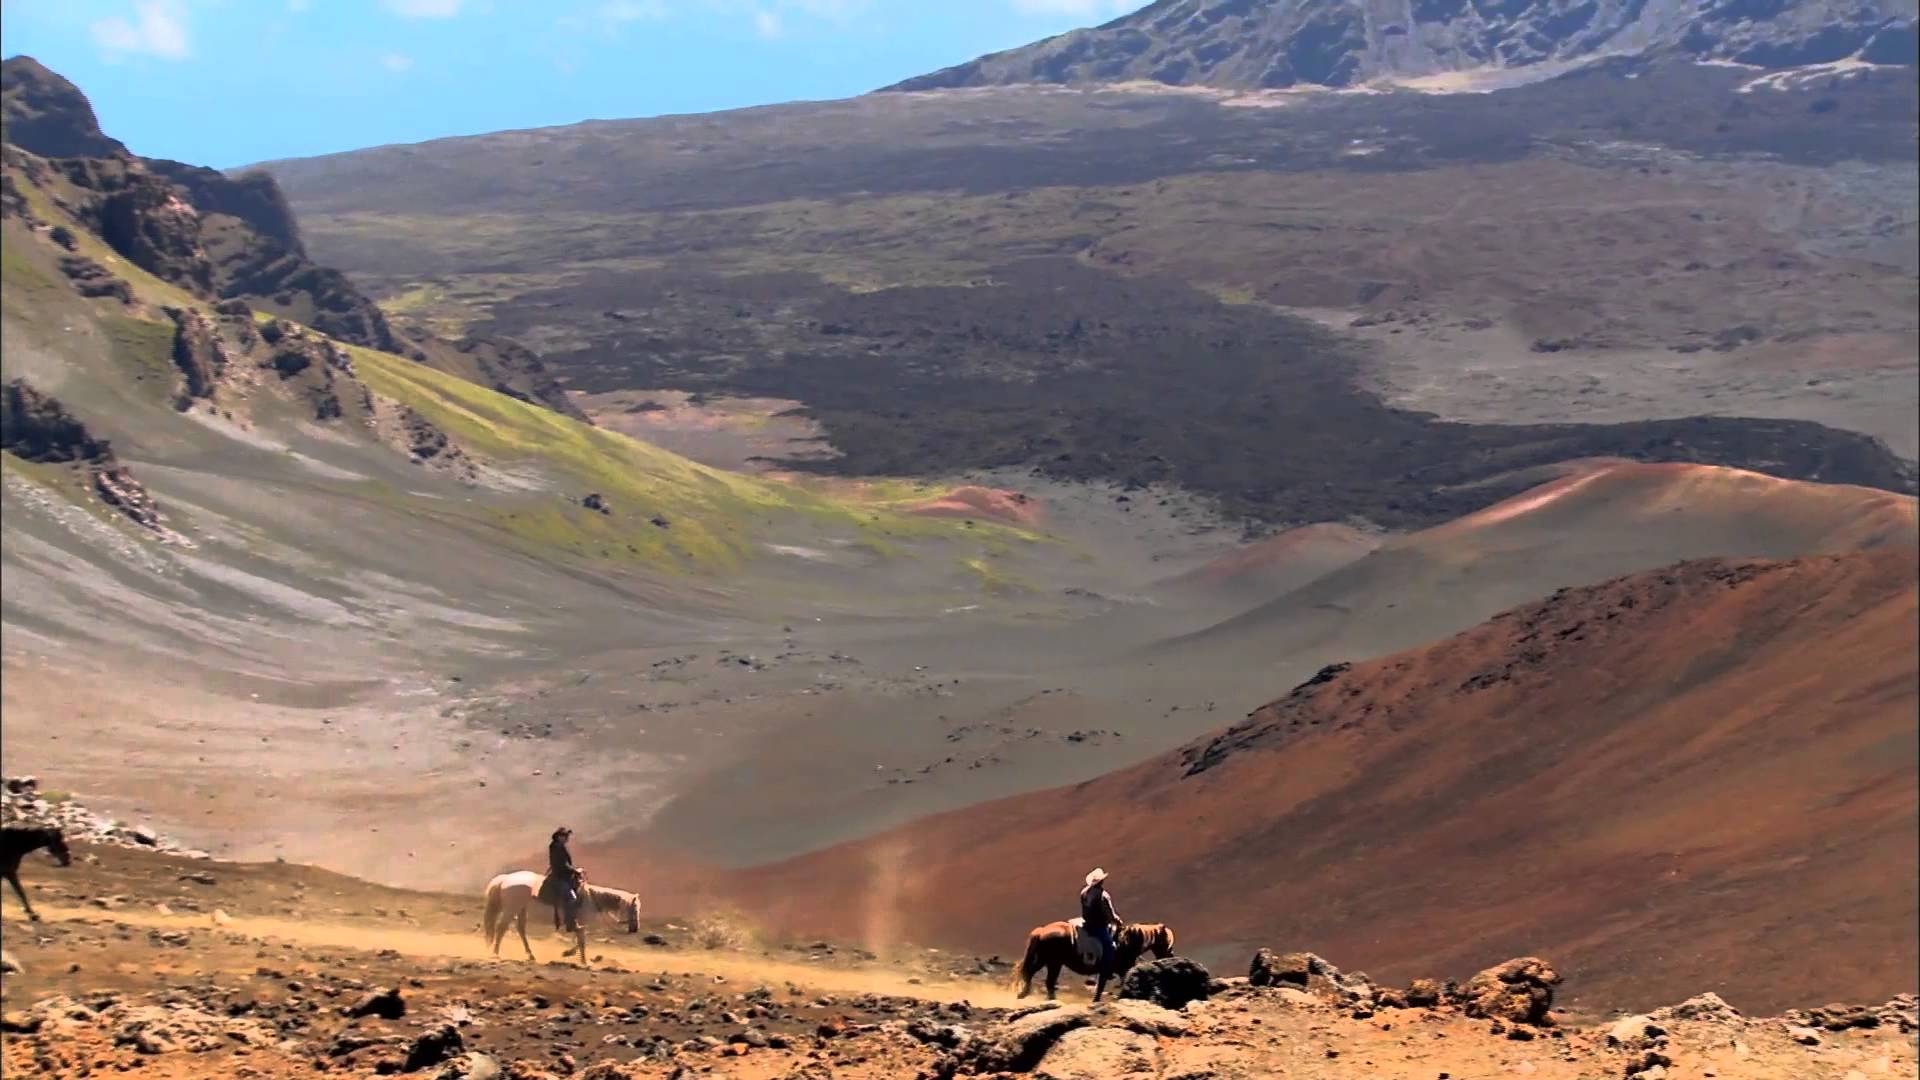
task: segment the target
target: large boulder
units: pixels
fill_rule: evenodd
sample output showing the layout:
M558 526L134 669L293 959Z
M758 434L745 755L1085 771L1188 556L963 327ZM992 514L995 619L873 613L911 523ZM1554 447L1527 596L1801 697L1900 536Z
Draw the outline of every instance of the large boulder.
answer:
M1209 997L1212 977L1209 971L1197 961L1187 957L1170 957L1135 966L1122 980L1119 992L1119 998L1148 1001L1168 1009L1179 1009L1192 1001Z
M1338 978L1339 970L1329 962L1315 954L1306 952L1292 952L1281 954L1262 948L1256 952L1249 966L1248 981L1253 986L1278 986L1289 985L1303 989L1308 989L1316 978L1330 982Z
M1185 1036L1192 1031L1192 1020L1186 1015L1146 1001L1129 999L1104 1002L1093 1007L1093 1013L1097 1022L1104 1026L1117 1025L1142 1035L1172 1037Z
M968 1046L966 1055L973 1071L981 1073L1028 1071L1035 1067L1055 1044L1068 1033L1088 1026L1094 1020L1088 1007L1050 1007L1021 1015L981 1035Z
M1523 957L1510 960L1476 974L1461 991L1463 1009L1469 1017L1493 1019L1519 1024L1542 1025L1551 1023L1549 1015L1553 999L1553 989L1563 978L1545 961L1536 957Z
M1076 1030L1065 1035L1045 1056L1033 1073L1037 1080L1107 1080L1118 1077L1153 1075L1156 1071L1156 1048L1152 1038L1123 1029L1102 1027Z

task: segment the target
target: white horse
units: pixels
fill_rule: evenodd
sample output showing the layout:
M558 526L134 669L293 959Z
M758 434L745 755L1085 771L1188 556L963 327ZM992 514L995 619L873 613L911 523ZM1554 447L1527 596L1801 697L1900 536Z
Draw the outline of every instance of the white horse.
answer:
M497 875L486 887L483 932L495 956L499 955L500 946L510 925L517 929L529 962L534 960L526 930L528 909L536 904L551 911L554 907L539 898L546 875L533 871L518 871ZM639 900L636 894L603 886L582 884L582 909L591 908L612 926L624 922L627 933L638 933ZM581 919L576 926L575 945L562 956L579 955L583 963L586 959L585 923Z

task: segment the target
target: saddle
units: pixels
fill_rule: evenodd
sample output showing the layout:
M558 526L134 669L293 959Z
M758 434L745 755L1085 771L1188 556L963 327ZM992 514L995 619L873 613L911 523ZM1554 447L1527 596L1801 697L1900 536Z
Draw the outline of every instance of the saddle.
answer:
M1103 946L1101 940L1086 928L1084 917L1076 917L1066 920L1072 935L1072 943L1075 951L1085 967L1096 968L1100 964L1103 954Z

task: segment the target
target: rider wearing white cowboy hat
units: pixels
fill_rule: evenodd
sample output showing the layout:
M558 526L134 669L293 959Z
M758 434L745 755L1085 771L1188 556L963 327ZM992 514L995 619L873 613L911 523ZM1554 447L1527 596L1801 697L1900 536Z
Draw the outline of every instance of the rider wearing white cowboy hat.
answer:
M1108 874L1102 868L1095 868L1085 876L1085 886L1080 894L1081 915L1086 929L1095 934L1102 943L1102 971L1110 971L1114 956L1114 931L1122 925L1110 895L1103 886Z

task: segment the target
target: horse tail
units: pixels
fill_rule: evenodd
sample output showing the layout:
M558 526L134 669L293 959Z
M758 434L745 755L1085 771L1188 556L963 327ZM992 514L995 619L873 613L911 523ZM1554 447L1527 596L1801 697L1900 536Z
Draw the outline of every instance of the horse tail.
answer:
M1024 956L1015 969L1010 985L1012 990L1019 991L1044 966L1040 953L1040 935L1036 933L1029 936Z
M503 891L498 882L493 882L487 887L483 923L483 933L489 943L493 940L496 924L501 920L503 905Z

